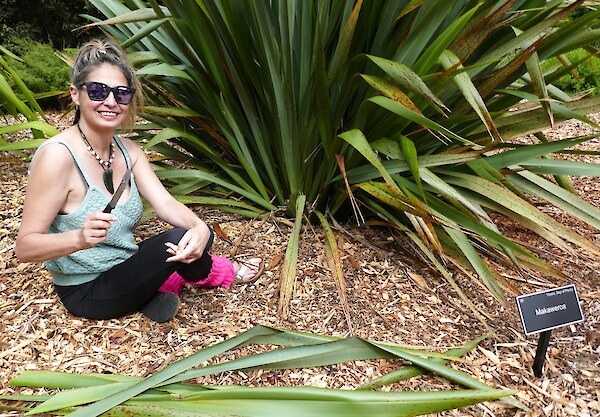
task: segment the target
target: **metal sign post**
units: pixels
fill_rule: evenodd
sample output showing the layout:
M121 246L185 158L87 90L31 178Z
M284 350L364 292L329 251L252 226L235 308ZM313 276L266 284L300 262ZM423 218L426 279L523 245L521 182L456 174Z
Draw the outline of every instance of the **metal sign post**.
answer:
M523 295L516 298L517 304L524 329L527 336L537 333L540 333L533 366L533 372L536 377L541 377L542 375L546 352L550 342L551 330L558 327L578 323L583 321L583 317L575 286L571 284L566 286L552 289L531 294Z
M545 355L550 342L551 330L547 330L540 333L537 346L536 353L533 365L533 372L536 377L541 377L545 360Z

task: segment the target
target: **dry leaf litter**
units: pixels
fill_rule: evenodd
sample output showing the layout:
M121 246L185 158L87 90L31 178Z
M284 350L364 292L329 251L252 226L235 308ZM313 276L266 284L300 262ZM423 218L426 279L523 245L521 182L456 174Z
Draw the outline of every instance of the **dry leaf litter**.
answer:
M259 324L346 337L351 334L367 339L399 343L439 351L455 347L492 330L493 334L462 360L451 365L497 389L518 389L517 398L531 409L530 413L507 407L497 401L441 413L437 416L582 416L600 416L600 321L599 258L575 249L569 253L559 250L502 216L494 217L501 230L565 273L566 282L534 274L523 276L499 267L498 271L524 294L572 283L576 283L585 322L553 330L543 377L535 378L531 369L538 336L525 337L512 293L505 307L488 295L476 280L456 272L455 277L473 304L486 316L488 327L481 323L445 280L437 276L413 256L414 248L387 229L357 228L349 224L336 231L343 246L342 257L353 331L348 326L325 255L323 235L318 227L306 227L301 234L297 276L289 315L285 320L277 315L278 279L291 224L280 219L252 220L201 208L194 208L205 221L221 230L213 248L220 255L243 254L264 256L268 264L265 274L255 283L224 289L185 288L182 292L182 307L174 320L164 324L153 323L137 313L120 319L95 321L69 315L53 292L50 276L40 263L19 263L13 252L27 180L27 159L6 152L0 154L0 394L46 392L42 390L10 387L8 382L25 370L49 370L79 373L102 372L146 377L169 364ZM242 372L230 372L198 380L199 383L249 385L303 385L351 389L398 368L401 363L372 360L301 370ZM382 388L389 390L444 390L461 388L439 377L426 375ZM539 205L541 209L596 243L600 238L600 232L550 206ZM567 121L546 132L551 140L593 133L593 129L580 121ZM600 206L600 183L593 177L573 179L580 196L596 206ZM167 227L154 219L139 227L139 240ZM214 361L225 361L260 349L255 347L223 354ZM49 121L60 129L72 123L57 113L48 113ZM585 149L600 150L600 138L579 146ZM576 156L572 158L594 162L599 158L594 156ZM15 416L19 413L0 411L0 416ZM10 140L28 138L22 132ZM600 123L600 113L590 117ZM15 123L6 117L0 124Z

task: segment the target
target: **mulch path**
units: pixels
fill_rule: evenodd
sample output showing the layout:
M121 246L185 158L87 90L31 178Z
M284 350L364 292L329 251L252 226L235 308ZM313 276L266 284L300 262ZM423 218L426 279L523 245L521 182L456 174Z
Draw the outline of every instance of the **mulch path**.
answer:
M553 330L543 377L535 378L531 369L538 336L524 337L513 294L509 294L506 307L490 297L475 280L458 273L454 275L471 301L488 317L488 328L478 320L446 282L409 254L414 252L407 243L387 229L360 228L344 224L342 257L353 329L349 330L324 253L324 239L319 227L306 227L302 234L297 278L288 318L283 320L277 313L278 278L290 228L285 222L251 220L200 208L195 209L207 223L220 226L222 233L213 246L215 253L262 255L269 264L266 273L255 283L224 289L185 288L182 293L182 307L174 321L157 325L137 313L117 320L90 321L69 315L53 292L51 280L41 263L20 264L13 253L26 183L27 160L10 153L0 153L0 394L32 391L8 386L7 382L26 369L43 369L74 373L105 372L145 377L172 362L259 324L289 329L344 336L352 334L368 339L418 346L437 351L458 346L493 329L494 334L455 366L495 388L519 389L517 398L533 410L529 413L508 408L496 401L438 414L442 416L600 416L600 259L582 252L564 253L499 216L496 221L506 234L530 248L542 258L563 270L570 283L576 283L585 319L583 323ZM205 382L228 384L260 385L275 381L279 385L309 385L334 388L355 387L395 368L388 361L360 361L339 366L275 373L226 373ZM511 270L498 270L525 294L566 284L540 275L519 276ZM426 375L388 387L399 390L457 389L458 387L438 377ZM593 132L592 128L578 121L568 121L547 132L550 140ZM586 200L600 207L600 183L594 178L575 178L575 187ZM548 206L543 209L596 243L600 237L600 232ZM155 219L139 227L139 239L166 227ZM600 150L600 138L585 144L586 149ZM69 123L50 113L51 122L59 127ZM9 411L0 416L18 416ZM597 157L578 157L592 161ZM600 122L600 114L591 117Z

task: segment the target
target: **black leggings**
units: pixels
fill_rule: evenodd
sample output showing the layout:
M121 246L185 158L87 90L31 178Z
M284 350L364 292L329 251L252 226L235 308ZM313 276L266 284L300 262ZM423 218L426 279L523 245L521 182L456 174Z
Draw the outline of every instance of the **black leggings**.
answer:
M195 261L189 264L178 262L166 262L167 258L171 256L166 250L165 242L171 242L177 244L187 231L181 228L176 228L147 239L139 244L139 250L130 258L106 271L92 281L83 284L72 286L55 286L58 295L68 311L78 316L93 319L109 319L119 317L137 311L147 303L171 274L176 271L186 280L192 282L198 281L207 277L212 266L212 260L208 252L212 244L214 236L212 231L203 255Z

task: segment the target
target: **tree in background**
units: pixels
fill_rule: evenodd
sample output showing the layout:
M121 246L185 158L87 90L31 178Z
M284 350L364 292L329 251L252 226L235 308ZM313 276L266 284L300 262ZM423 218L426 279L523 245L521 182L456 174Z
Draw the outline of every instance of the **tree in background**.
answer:
M68 91L69 81L69 67L57 56L56 51L65 51L71 48L75 48L92 36L98 35L97 30L83 31L76 29L83 26L87 21L82 15L96 9L86 0L0 0L0 45L10 52L5 55L6 63L34 95L43 109L56 108L65 108L66 100L59 98L65 96ZM15 84L15 77L7 77L10 88L17 92L22 89Z
M80 35L75 29L84 25L87 21L79 15L89 13L94 10L89 1L85 0L0 0L0 43L19 55L19 46L13 42L17 39L29 39L44 43L50 43L53 48L60 50L70 47L76 47L81 41L80 36L89 36L86 34Z

